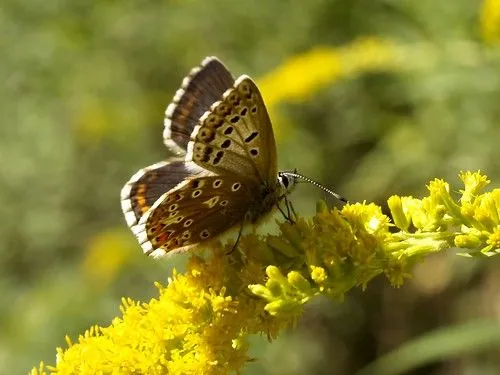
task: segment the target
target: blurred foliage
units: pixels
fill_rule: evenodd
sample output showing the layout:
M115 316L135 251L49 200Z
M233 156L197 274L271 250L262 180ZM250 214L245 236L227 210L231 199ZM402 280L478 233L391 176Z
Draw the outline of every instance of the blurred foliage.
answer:
M163 113L184 75L206 55L217 55L238 75L246 72L257 79L269 99L277 133L281 168L293 168L324 182L352 200L381 201L393 194L423 194L425 182L437 176L453 182L459 169L484 170L496 186L500 180L500 126L500 0L446 2L393 0L230 1L142 1L60 2L4 0L0 8L1 96L0 158L1 162L0 289L4 297L0 300L0 368L13 373L25 372L41 360L53 364L56 346L65 346L64 334L74 337L93 324L106 325L117 314L121 295L146 300L156 293L151 283L166 281L173 267L182 267L184 256L157 262L143 256L123 220L118 199L121 185L139 168L170 156L161 141ZM248 366L248 373L282 373L349 374L412 338L442 326L480 318L498 319L500 312L498 260L472 262L450 254L437 256L416 267L414 280L399 291L390 288L381 280L372 284L365 293L351 293L340 306L320 299L310 305L297 330L269 345L257 338L252 349L261 360ZM492 349L429 365L414 374L497 373L500 368L498 350ZM394 60L383 59L381 65L365 65L362 52L348 54L365 40L393 46ZM302 185L292 197L302 215L314 213L314 203L322 194ZM283 93L294 82L302 82L302 90L273 98L272 93Z

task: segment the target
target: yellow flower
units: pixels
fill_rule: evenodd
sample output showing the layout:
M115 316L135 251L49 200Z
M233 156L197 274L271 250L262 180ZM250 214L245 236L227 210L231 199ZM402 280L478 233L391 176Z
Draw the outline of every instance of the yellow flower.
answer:
M307 100L313 93L343 77L367 71L390 69L400 63L398 57L399 53L397 48L394 44L374 38L360 39L348 45L337 48L325 47L318 47L290 58L282 64L259 79L258 84L268 107L271 107L280 102L285 101L299 102Z
M247 337L252 334L264 334L272 340L286 327L292 326L302 313L304 305L314 296L321 295L339 299L356 286L363 288L376 276L384 275L393 286L400 286L411 274L411 267L429 254L458 246L463 247L466 255L492 256L500 253L499 189L484 193L487 178L478 172L460 174L464 184L462 196L452 197L448 183L439 179L429 183L429 196L420 199L409 197L392 197L389 207L404 217L403 231L389 231L391 224L378 205L362 203L348 204L340 210L328 210L324 204L318 205L318 212L313 219L298 218L296 225L280 224L281 234L262 239L253 234L241 238L237 250L228 255L232 242L225 246L215 243L209 260L193 254L184 273L173 272L167 286L157 285L159 296L145 304L124 298L122 302L122 317L114 319L108 327L91 327L74 343L67 338L68 349L57 349L57 363L55 367L41 367L32 370L31 375L52 371L63 374L81 373L222 374L240 371L249 360Z
M500 1L496 0L483 0L482 6L480 14L480 21L481 29L483 36L484 40L489 43L497 43L500 39Z

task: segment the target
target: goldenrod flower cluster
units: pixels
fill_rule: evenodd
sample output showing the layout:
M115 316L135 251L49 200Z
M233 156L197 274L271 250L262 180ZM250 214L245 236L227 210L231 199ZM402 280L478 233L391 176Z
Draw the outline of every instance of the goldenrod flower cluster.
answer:
M122 305L122 318L116 318L109 327L92 327L73 344L68 338L68 349L58 349L56 366L33 369L32 374L52 372L62 374L84 373L219 374L239 372L249 360L247 337L252 334L264 334L270 339L275 338L281 330L292 325L301 314L303 306L314 296L321 295L339 299L353 287L365 287L376 275L384 274L393 286L400 286L410 274L413 265L432 253L459 246L466 255L494 255L500 251L500 189L482 192L489 181L479 173L464 172L459 175L465 186L455 198L447 183L437 179L428 184L429 195L422 199L394 196L388 201L394 223L374 204L358 203L345 205L341 210L327 208L324 203L319 204L317 214L311 219L298 218L296 224L280 223L281 235L262 238L254 234L243 236L236 251L229 253L234 243L213 245L213 254L206 259L194 254L191 258L184 274L174 273L166 286L158 285L159 297L145 304L124 299Z

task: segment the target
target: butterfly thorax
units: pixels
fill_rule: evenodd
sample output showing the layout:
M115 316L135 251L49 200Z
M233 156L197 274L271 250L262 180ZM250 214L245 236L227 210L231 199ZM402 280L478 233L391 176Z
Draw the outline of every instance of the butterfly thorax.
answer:
M256 194L254 199L250 205L249 209L247 213L247 218L251 223L255 223L261 219L267 214L271 212L278 202L283 195L283 192L279 184L276 183L271 185L267 184L266 185L262 184L259 189L259 194Z

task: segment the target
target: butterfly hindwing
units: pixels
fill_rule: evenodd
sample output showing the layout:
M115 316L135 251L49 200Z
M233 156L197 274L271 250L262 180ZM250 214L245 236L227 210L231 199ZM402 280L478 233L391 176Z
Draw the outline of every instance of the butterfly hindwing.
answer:
M221 175L233 174L238 175L243 175L264 183L271 183L275 181L277 172L276 147L271 123L261 95L255 83L248 76L241 76L236 81L233 88L225 92L222 99L212 105L211 109L204 114L200 120L200 124L194 128L188 147L186 161L193 161L201 167Z
M165 115L164 142L167 147L172 151L176 153L185 153L192 132L194 128L203 114L208 111L213 103L221 99L222 95L233 86L234 80L231 74L224 65L224 64L214 57L208 57L204 59L199 67L194 68L184 80L181 87L176 93L171 104L167 107Z
M202 169L198 167L193 163L187 163L182 160L174 160L169 162L160 162L142 169L132 176L128 182L123 187L121 191L121 204L127 223L131 227L136 226L139 220L164 193L172 189L188 177L203 173Z
M253 182L242 177L232 175L230 176L206 176L191 178L185 181L176 188L163 195L141 219L135 233L145 253L156 256L185 251L191 246L216 237L231 228L243 223L248 209L251 205L253 194L258 187L253 185Z

